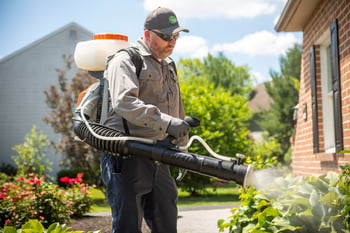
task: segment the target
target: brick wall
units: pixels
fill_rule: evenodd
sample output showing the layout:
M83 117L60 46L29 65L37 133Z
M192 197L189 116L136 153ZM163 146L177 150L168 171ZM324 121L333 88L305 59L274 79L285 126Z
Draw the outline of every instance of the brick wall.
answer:
M328 153L324 153L324 137L322 113L321 83L320 72L321 68L320 63L320 48L317 43L321 36L327 31L334 20L338 18L338 31L340 63L341 86L343 127L343 141L345 150L350 150L350 1L346 0L323 0L316 10L303 31L303 46L300 87L299 103L299 107L297 123L295 127L296 133L293 140L292 149L292 167L294 175L302 175L304 176L316 174L323 174L329 171L333 171L340 172L339 164L350 163L350 154ZM309 54L310 48L315 44L316 66L316 80L318 111L319 145L320 153L313 154L313 138L311 96L311 80ZM305 119L305 113L307 114Z

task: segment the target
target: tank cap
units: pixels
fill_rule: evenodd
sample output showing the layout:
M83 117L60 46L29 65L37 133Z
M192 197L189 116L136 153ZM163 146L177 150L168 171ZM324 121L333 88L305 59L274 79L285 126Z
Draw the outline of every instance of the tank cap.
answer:
M128 36L122 35L123 34L111 33L105 33L101 34L95 34L93 38L95 40L104 39L115 40L119 40L128 41Z

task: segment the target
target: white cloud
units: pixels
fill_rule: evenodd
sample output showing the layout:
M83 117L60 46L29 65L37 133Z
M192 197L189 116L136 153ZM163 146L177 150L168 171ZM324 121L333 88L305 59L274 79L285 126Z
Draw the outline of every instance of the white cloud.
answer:
M227 18L231 19L240 18L253 18L262 15L271 14L275 13L276 9L276 5L279 1L273 0L205 0L144 0L144 8L148 11L152 10L159 6L167 7L175 11L175 12L179 18Z
M279 55L284 54L287 50L289 48L295 43L300 42L294 34L290 33L282 33L276 34L271 32L265 31L262 31L247 35L241 39L237 41L230 43L218 44L213 47L212 52L214 53L219 51L223 51L225 53L238 53L248 55L252 57L262 55Z
M202 37L196 36L181 36L177 42L174 53L187 56L193 58L201 58L205 57L209 53L215 54L220 51L224 52L224 54L239 54L246 55L251 57L262 56L277 56L282 55L292 46L296 43L301 43L298 39L294 34L290 33L280 33L276 34L271 32L265 31L261 31L251 34L247 35L241 39L237 41L230 43L217 44L210 48L209 47L207 40Z
M272 80L271 79L271 77L267 76L264 75L259 72L251 72L249 73L253 76L255 83L255 84L262 83L268 81Z
M209 50L208 47L207 42L204 38L196 36L182 36L178 39L174 52L175 53L188 56L192 58L200 58L204 57L208 54Z

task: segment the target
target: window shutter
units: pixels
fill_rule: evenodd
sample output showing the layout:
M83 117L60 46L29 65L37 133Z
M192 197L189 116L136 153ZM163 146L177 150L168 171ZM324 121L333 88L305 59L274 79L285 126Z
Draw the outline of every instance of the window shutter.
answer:
M313 152L318 154L319 150L319 141L318 120L318 112L317 103L316 74L316 65L315 48L313 45L310 49L309 60L310 58L310 68L311 84L312 104L312 116L313 136Z
M332 76L333 90L334 112L335 139L336 152L339 152L343 150L343 139L342 116L341 101L340 78L340 71L339 58L338 35L338 24L336 19L330 26L331 38L331 60Z

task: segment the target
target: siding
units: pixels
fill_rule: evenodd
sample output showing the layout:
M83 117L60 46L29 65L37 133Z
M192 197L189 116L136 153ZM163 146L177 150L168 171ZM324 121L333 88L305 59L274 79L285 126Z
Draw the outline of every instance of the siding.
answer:
M60 136L53 132L51 126L43 122L43 117L49 114L50 110L45 103L45 96L43 91L49 88L50 85L57 85L57 81L58 75L55 70L57 68L64 68L64 63L62 57L63 54L73 54L77 42L91 39L93 34L84 29L75 23L71 23L42 38L6 57L0 60L0 77L1 81L0 92L0 126L1 130L0 139L0 163L8 163L13 164L11 156L17 154L11 149L15 145L22 144L25 134L29 133L33 125L37 125L37 130L43 132L51 140L57 142ZM48 151L47 156L54 164L53 175L59 170L58 163L61 157L52 151ZM72 78L78 70L73 64L72 70L67 76Z

